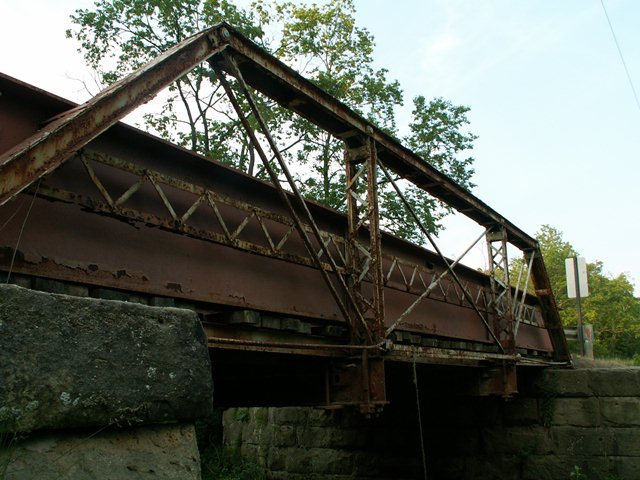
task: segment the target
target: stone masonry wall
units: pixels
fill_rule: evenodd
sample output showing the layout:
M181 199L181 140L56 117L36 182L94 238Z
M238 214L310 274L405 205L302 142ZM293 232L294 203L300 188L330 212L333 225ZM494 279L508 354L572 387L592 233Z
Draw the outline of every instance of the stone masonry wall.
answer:
M135 303L39 292L13 285L0 285L0 478L9 480L160 479L199 479L201 475L193 421L210 414L212 407L212 376L206 337L196 313L185 309L152 307Z
M428 480L571 480L640 480L640 369L592 369L587 370L552 370L521 374L521 394L507 401L499 398L440 396L431 393L421 384L425 397L421 404ZM380 418L368 420L349 410L326 410L310 408L256 408L227 410L224 415L225 445L260 464L271 479L282 480L322 479L327 480L424 479L415 401L414 397L392 402Z

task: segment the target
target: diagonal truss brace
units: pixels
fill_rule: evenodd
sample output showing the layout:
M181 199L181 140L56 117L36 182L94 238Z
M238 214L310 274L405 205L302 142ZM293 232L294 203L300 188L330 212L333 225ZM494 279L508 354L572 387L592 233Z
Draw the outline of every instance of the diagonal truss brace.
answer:
M486 318L478 308L472 296L464 286L454 269L455 265L461 260L459 258L454 264L450 264L439 248L432 236L426 228L414 209L408 201L386 168L381 165L381 169L387 179L393 187L401 201L416 223L421 231L426 237L434 249L446 266L446 270L452 277L464 293L465 297L481 320L485 326L488 332L501 351L505 352L504 347L491 328ZM405 311L392 326L388 328L386 332L387 336L403 321L410 312ZM432 289L431 285L409 308L412 310L418 302L425 298ZM464 256L479 240L478 240L461 256ZM435 283L437 284L445 275L441 275Z
M208 58L224 49L226 45L216 40L217 30L209 29L197 34L163 53L155 59L127 77L115 83L87 102L69 111L52 121L34 135L3 154L0 158L0 206L42 176L52 171L68 159L78 150L117 122L128 113L155 95L168 84L180 77Z
M237 79L241 92L267 140L277 162L283 172L298 207L304 214L321 249L330 265L333 272L349 303L347 308L327 271L323 268L319 257L289 196L280 183L277 173L270 163L268 157L257 138L254 130L244 113L224 73L215 62L211 63L248 136L273 184L277 189L281 198L285 204L310 255L313 259L339 308L344 317L350 324L352 329L356 329L356 323L353 319L354 315L359 325L363 327L370 343L374 340L369 327L363 316L356 300L341 274L301 194L280 152L244 79L233 58L223 53L226 63L232 75Z

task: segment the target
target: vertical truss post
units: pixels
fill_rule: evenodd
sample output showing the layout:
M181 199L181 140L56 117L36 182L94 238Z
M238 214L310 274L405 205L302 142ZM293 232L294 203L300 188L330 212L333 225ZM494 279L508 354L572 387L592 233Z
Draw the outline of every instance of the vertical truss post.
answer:
M498 230L487 230L486 235L490 273L491 297L491 305L494 311L494 330L506 354L515 354L515 344L512 302L512 293L509 275L507 230L503 227ZM507 397L517 392L517 381L515 364L510 362L504 362L502 367L487 371L480 382L481 393L488 394L495 394L500 393Z
M345 153L346 178L347 182L346 189L348 220L348 234L347 251L350 273L350 289L369 327L372 343L378 343L384 339L384 312L383 277L381 251L381 237L379 225L379 214L377 194L377 155L375 141L369 136L363 139L363 146L355 149L347 149ZM355 337L362 337L358 332L354 332Z
M487 231L486 236L488 252L490 273L491 291L492 299L491 303L495 313L495 319L494 323L495 331L501 343L505 349L506 353L515 353L515 344L513 331L512 295L509 276L507 245L507 234L506 229L502 228L496 231Z
M357 304L353 306L362 313L368 329L354 328L351 333L353 343L378 344L384 340L384 291L377 191L377 155L375 141L369 136L361 138L362 147L345 149L346 187L348 226L346 250L348 270L348 286ZM361 361L357 366L352 363L334 366L334 378L339 378L344 375L345 368L354 370L355 378L346 390L336 384L332 390L333 402L357 399L361 411L367 415L375 414L386 402L384 361L381 355L363 350Z

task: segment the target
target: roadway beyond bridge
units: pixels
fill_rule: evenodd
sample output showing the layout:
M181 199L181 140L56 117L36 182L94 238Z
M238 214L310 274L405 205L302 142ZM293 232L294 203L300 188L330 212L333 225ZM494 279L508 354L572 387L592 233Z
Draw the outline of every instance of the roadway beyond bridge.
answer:
M80 106L0 74L0 269L11 282L51 291L195 309L203 322L212 355L217 404L226 405L290 404L357 405L365 413L373 413L387 403L387 378L415 363L460 367L469 393L510 395L515 392L518 367L569 364L570 356L537 241L379 129L223 23L193 36ZM272 182L265 182L123 124L119 120L177 78L206 61L219 78ZM408 243L381 230L377 201L377 179L405 178L485 228L478 241L485 241L491 265L489 276L444 257L418 217L414 220L433 250ZM302 199L277 145L262 122L256 95L264 95L344 141L347 203L342 213ZM523 254L525 268L516 288L510 286L508 264L513 249ZM287 180L281 182L270 164L272 157Z

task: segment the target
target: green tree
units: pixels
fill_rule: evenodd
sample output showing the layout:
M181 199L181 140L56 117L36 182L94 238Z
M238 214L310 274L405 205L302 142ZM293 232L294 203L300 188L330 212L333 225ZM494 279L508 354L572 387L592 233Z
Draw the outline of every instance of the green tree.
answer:
M470 180L475 171L472 166L474 161L473 157L459 158L473 147L473 143L477 136L464 130L469 123L467 115L469 107L457 106L442 98L436 98L427 102L424 96L419 96L414 99L414 108L412 114L412 120L409 125L410 133L404 139L405 143L424 160L453 179L461 186L470 190L475 186ZM406 185L404 190L416 212L425 222L430 233L436 233L442 228L440 221L452 210L447 205L437 200L423 190ZM390 205L385 214L387 222L393 225L392 231L405 238L421 244L422 238L413 226L414 222L404 208L398 208L395 192L388 189L382 191Z
M229 22L262 47L272 52L328 92L392 135L396 135L395 108L403 103L402 92L399 83L388 79L386 70L373 68L374 38L367 30L356 26L354 0L331 0L323 5L256 0L247 11L226 0L98 0L92 9L77 10L71 18L76 27L67 31L67 36L77 39L87 62L106 84L115 81L185 38L222 20ZM253 169L255 154L225 98L214 73L207 65L201 65L171 85L162 112L145 115L145 127L165 138L258 176L264 176L262 169ZM270 128L299 178L301 189L305 195L333 208L345 209L345 172L342 142L308 122L275 105L266 98L258 96ZM464 151L471 148L475 136L461 131L468 123L466 115L469 109L438 98L429 102L421 95L415 99L410 132L405 141L427 161L445 172L464 187L471 188L473 157L458 158ZM385 179L379 178L383 227L405 238L419 242L423 241L394 191ZM440 220L449 212L448 208L408 182L400 181L401 187L433 234L440 229Z
M374 42L373 37L367 30L356 27L354 18L355 10L352 0L333 0L323 5L297 5L289 2L271 4L272 13L265 17L283 26L280 44L276 50L283 60L296 68L306 77L334 97L342 101L377 125L390 131L395 131L394 107L402 103L402 94L398 81L387 81L387 71L383 69L376 70L372 67ZM301 148L296 151L297 164L305 167L301 182L303 194L335 209L345 209L345 168L343 164L343 143L303 118L295 117L289 127L289 132L293 137L301 139Z
M640 299L634 297L634 286L624 272L614 277L605 274L603 262L597 261L587 264L589 291L589 296L582 300L583 323L593 323L595 330L595 352L597 356L618 356L630 358L640 352ZM578 254L573 246L563 239L563 233L549 225L543 225L537 235L556 299L560 308L560 314L565 326L575 325L577 321L577 310L576 299L568 299L565 268L565 259ZM514 271L518 268L519 262L513 262Z
M73 37L80 42L80 50L88 65L97 73L99 81L106 86L125 76L191 35L224 20L229 21L244 34L260 44L264 35L259 22L250 11L245 11L224 0L97 0L93 9L79 9L70 17L78 29L66 31L67 37ZM245 169L249 156L248 142L242 134L213 72L207 65L200 65L170 85L161 112L144 114L145 127L166 139L203 154Z

